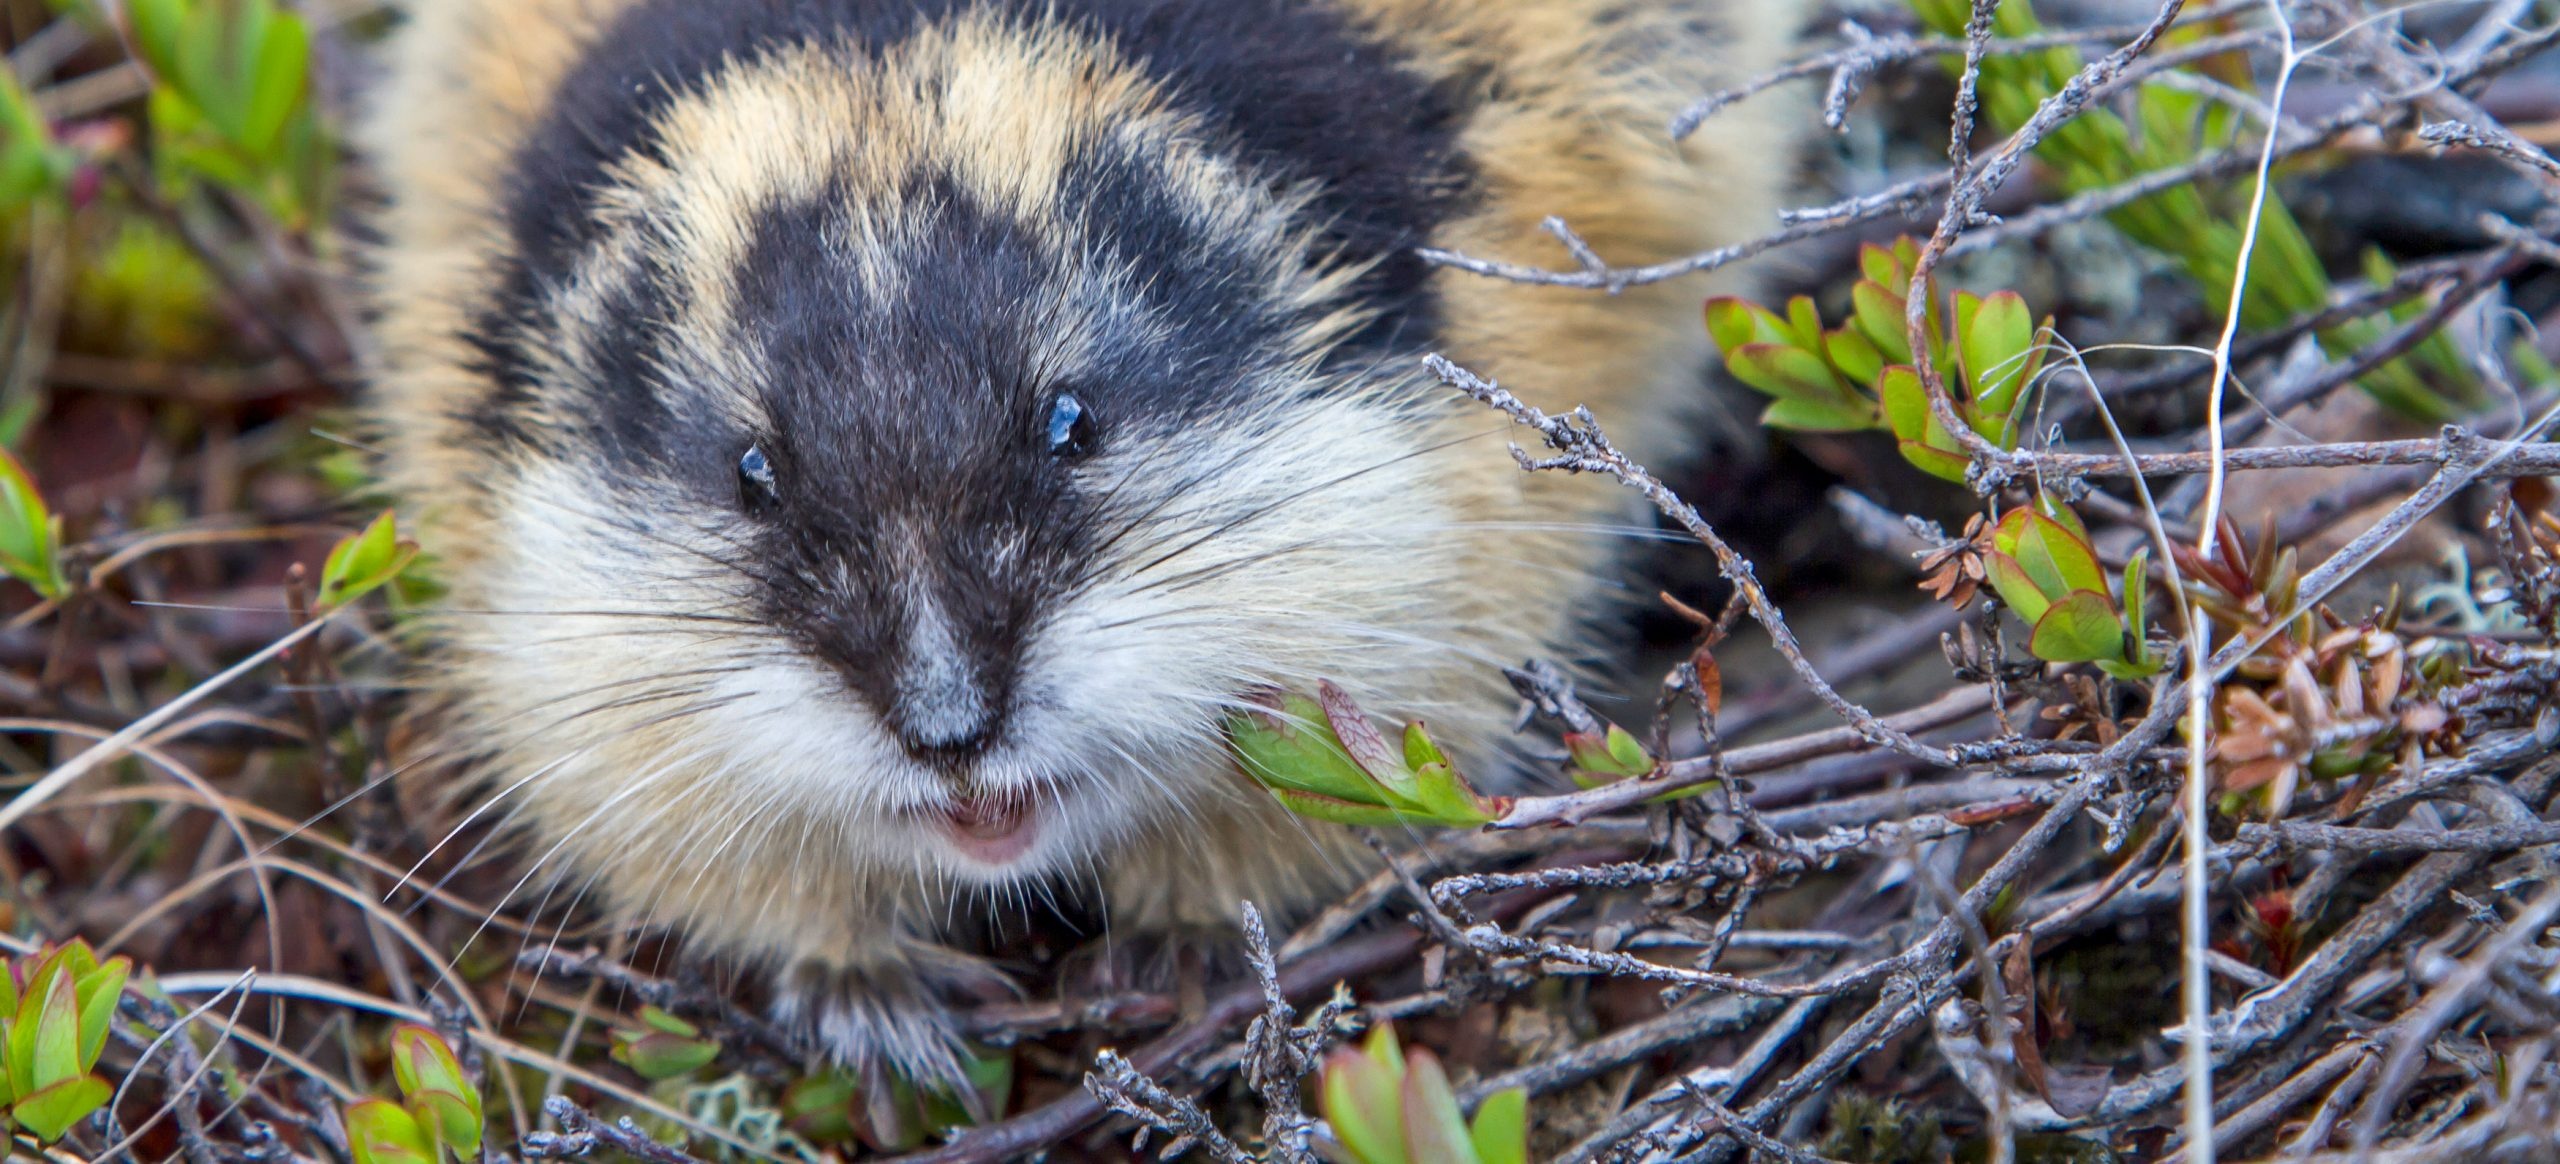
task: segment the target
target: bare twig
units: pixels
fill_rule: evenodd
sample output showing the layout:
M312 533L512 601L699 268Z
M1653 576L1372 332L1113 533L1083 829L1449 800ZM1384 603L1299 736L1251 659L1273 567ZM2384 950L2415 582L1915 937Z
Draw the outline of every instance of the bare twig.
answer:
M560 1132L537 1131L527 1134L520 1148L524 1156L531 1159L585 1158L602 1147L650 1164L707 1164L686 1152L660 1143L627 1116L608 1123L565 1097L553 1097L544 1103L544 1112L561 1128Z

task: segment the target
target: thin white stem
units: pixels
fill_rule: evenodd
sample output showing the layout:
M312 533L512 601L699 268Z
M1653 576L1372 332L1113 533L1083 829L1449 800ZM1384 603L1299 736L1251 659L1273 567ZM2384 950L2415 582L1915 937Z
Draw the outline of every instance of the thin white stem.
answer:
M2187 1159L2194 1164L2212 1164L2215 1159L2212 1062L2209 1036L2210 994L2209 832L2212 675L2210 668L2209 619L2191 599L2187 611L2191 679L2188 686L2188 769L2185 794L2182 954L2186 1081L2184 1119ZM2196 525L2199 552L2210 558L2215 553L2225 482L2224 398L2232 378L2233 353L2241 325L2250 268L2269 193L2279 134L2271 126L2262 144L2222 328L2213 349L2213 371L2208 396L2208 448L2212 458L2204 506ZM2267 107L2281 110L2301 56L2281 0L2268 0L2268 10L2281 38L2282 56Z
M2233 372L2233 353L2241 325L2248 276L2271 187L2271 175L2279 134L2270 131L2262 144L2222 329L2213 349L2213 371L2208 396L2208 447L2218 464L2208 476L2206 500L2197 524L2199 552L2210 557L2214 552L2216 530L2223 503L2225 476L2218 462L2224 450L2224 400ZM2303 58L2280 0L2268 0L2268 6L2282 39L2282 55L2268 107L2282 110L2291 78ZM2200 1164L2209 1164L2209 1158L2200 1158Z
M2209 741L2211 695L2214 689L2207 615L2190 601L2187 614L2191 676L2187 686L2188 771L2184 793L2183 850L2183 1006L2185 1022L2184 1061L2187 1077L2184 1105L2185 1138L2191 1163L2212 1164L2214 1114L2211 1048L2209 1037L2210 996L2209 835L2210 788Z

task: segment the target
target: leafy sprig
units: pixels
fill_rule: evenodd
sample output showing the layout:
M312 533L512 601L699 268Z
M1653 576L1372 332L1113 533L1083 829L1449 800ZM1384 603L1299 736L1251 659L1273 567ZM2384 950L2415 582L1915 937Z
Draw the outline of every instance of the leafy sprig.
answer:
M1360 1048L1340 1048L1327 1057L1318 1083L1321 1110L1343 1155L1356 1164L1527 1164L1527 1092L1514 1087L1485 1098L1471 1123L1464 1117L1442 1067L1428 1049L1402 1050L1392 1027L1382 1025L1374 1029Z
M0 975L0 1067L0 1104L7 1110L0 1129L23 1131L44 1143L60 1139L73 1125L105 1105L113 1094L110 1084L95 1071L132 964L123 956L100 962L84 940L9 961L6 975Z
M428 1027L404 1023L394 1030L391 1041L391 1064L402 1101L374 1097L349 1106L344 1114L353 1164L438 1164L448 1158L464 1162L479 1158L486 1117L480 1091L443 1038Z
M1229 742L1243 770L1263 784L1291 811L1317 819L1352 825L1421 824L1467 826L1486 824L1507 812L1512 798L1482 795L1460 774L1418 721L1405 726L1398 744L1392 746L1346 692L1326 681L1315 699L1293 694L1276 695L1263 709L1236 716L1229 721Z
M1912 352L1905 323L1908 288L1919 258L1916 244L1906 237L1890 247L1867 245L1860 254L1861 278L1851 287L1852 314L1840 324L1826 329L1810 296L1792 298L1783 317L1739 297L1711 298L1705 308L1707 327L1735 378L1774 399L1761 417L1771 427L1821 433L1889 429L1907 461L1937 477L1961 483L1971 462L1961 443L1931 412L1916 361L1951 372L1948 385L1961 388L1956 413L1978 436L2003 448L2016 447L2019 404L2045 363L2040 338L2052 321L2036 319L2020 295L2004 291L1987 296L1959 293L1944 303L1930 281L1925 353Z

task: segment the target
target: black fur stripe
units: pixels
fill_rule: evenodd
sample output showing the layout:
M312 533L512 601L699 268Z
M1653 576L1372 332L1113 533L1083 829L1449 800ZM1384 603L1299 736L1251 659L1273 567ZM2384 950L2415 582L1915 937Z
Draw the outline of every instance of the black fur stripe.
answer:
M616 20L556 90L551 106L520 148L508 179L506 223L513 244L495 301L478 314L470 337L495 388L468 420L500 445L557 438L525 428L515 414L537 397L528 356L546 340L544 301L596 243L595 200L615 160L652 147L655 123L666 108L732 62L803 44L848 44L876 51L935 23L974 11L995 11L1029 22L1051 19L1107 39L1155 78L1173 100L1224 136L1235 157L1281 184L1312 183L1316 194L1305 215L1327 234L1330 257L1373 264L1352 292L1376 319L1346 352L1430 331L1429 269L1413 252L1471 196L1454 139L1463 117L1457 86L1436 88L1402 64L1394 49L1364 34L1321 0L642 0ZM1091 214L1135 209L1122 161L1105 153L1082 158L1066 180ZM1153 269L1166 273L1180 262L1167 253ZM1153 244L1169 251L1180 245L1166 235Z
M592 195L613 159L647 146L653 122L666 106L729 62L788 45L846 40L877 49L966 10L995 9L1033 20L1043 15L1105 35L1188 106L1228 133L1240 158L1281 179L1315 179L1323 190L1312 212L1328 224L1350 257L1388 259L1390 269L1370 281L1369 293L1390 300L1415 293L1427 272L1407 252L1454 210L1464 188L1454 154L1455 102L1400 66L1393 52L1311 0L719 0L645 0L621 16L557 91L551 108L519 152L511 182L509 223L518 258L536 282L562 271L590 244Z

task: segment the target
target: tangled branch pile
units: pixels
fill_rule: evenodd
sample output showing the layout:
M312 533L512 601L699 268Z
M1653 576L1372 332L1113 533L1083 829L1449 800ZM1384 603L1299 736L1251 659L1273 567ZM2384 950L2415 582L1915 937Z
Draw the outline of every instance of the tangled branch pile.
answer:
M1235 979L1197 972L1169 992L1094 992L1035 938L1035 993L970 1016L988 1052L970 1096L816 1071L725 982L659 972L654 942L581 929L574 902L521 901L513 871L449 840L395 777L409 757L387 628L413 583L393 524L339 525L359 475L326 437L359 357L327 221L360 180L330 150L332 67L383 23L367 6L177 0L103 8L9 2L0 11L16 82L0 88L0 186L12 263L0 467L0 761L21 785L0 813L12 975L0 987L0 1086L16 1148L60 1158L350 1162L627 1154L650 1160L878 1155L947 1162L1175 1148L1229 1161L2139 1160L2227 1158L2532 1161L2560 1157L2560 821L2560 492L2555 494L2560 282L2560 11L2526 0L2394 9L2339 0L2135 4L1867 3L1802 65L1697 103L1674 135L1780 85L1820 85L1834 200L1751 242L1655 267L1616 268L1558 221L1556 270L1435 253L1474 275L1607 292L1777 253L1805 297L1704 305L1731 377L1764 400L1769 452L1674 476L1619 455L1600 415L1545 416L1468 369L1434 360L1441 381L1515 421L1524 472L1600 474L1639 492L1702 557L1662 554L1659 699L1604 701L1539 662L1518 669L1526 748L1575 789L1490 796L1416 730L1401 753L1338 691L1298 693L1298 714L1237 722L1239 761L1307 815L1379 828L1385 872L1274 945L1254 918ZM224 46L215 64L170 54L154 20ZM1812 481L1821 519L1768 511Z

